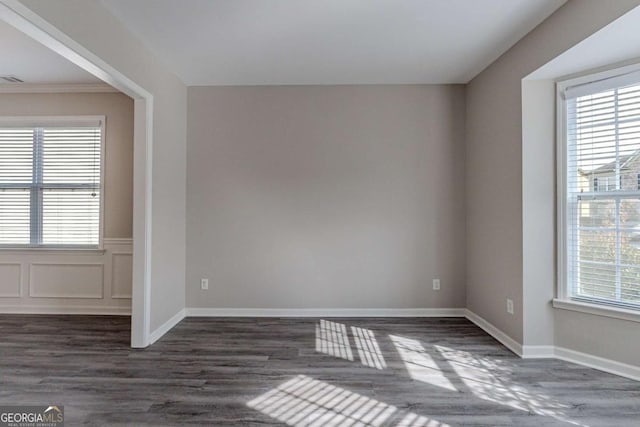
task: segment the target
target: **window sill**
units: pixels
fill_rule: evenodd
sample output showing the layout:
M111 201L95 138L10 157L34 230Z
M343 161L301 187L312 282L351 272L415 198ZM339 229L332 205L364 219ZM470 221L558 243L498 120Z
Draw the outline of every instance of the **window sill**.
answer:
M554 308L579 312L606 317L635 322L640 322L640 311L636 311L622 308L609 307L581 302L566 300L554 299L552 303Z
M26 247L2 247L0 250L0 254L16 254L23 255L44 254L79 255L103 255L106 251L105 249L95 248L81 248L59 247L34 247L30 248Z

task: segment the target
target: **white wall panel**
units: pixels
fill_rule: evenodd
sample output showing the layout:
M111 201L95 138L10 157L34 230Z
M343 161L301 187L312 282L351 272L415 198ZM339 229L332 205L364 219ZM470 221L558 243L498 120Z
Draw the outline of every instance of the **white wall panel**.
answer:
M122 299L131 298L132 288L132 254L124 253L114 253L112 256L112 265L111 276L112 280L111 293L111 298L118 299Z
M0 263L0 297L20 297L21 267L20 263Z
M29 278L29 296L37 298L81 298L102 299L104 294L104 266L101 264L31 264Z
M131 314L132 265L132 238L104 238L104 250L20 250L0 252L0 313L81 314Z

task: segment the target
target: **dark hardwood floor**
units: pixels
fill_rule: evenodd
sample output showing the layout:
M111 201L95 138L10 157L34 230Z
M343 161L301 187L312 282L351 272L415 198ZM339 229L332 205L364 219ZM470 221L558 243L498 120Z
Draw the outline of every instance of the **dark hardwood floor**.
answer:
M143 350L129 349L129 317L0 315L0 404L64 404L66 425L152 425L264 426L285 424L299 426L411 426L415 427L476 426L640 426L640 383L558 360L520 360L466 319L351 319L256 319L238 318L216 319L187 318L153 346Z

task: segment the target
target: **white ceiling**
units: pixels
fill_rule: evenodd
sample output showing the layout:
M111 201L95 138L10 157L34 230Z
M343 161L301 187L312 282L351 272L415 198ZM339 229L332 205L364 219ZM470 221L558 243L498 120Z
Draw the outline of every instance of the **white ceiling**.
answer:
M347 84L448 83L466 83L563 4L567 0L179 0L102 0L103 4L149 47L188 85Z
M54 84L97 83L101 81L95 77L41 44L30 38L20 31L0 20L0 75L13 75L21 79L26 83L43 84ZM11 84L0 80L0 84Z

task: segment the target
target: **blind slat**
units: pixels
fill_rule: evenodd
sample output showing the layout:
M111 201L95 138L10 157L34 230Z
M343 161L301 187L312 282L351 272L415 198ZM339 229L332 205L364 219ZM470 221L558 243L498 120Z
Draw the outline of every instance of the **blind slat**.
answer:
M640 308L640 85L636 84L628 87L603 86L603 81L568 89L565 93L567 100L567 196L570 203L567 208L570 223L567 232L567 251L570 297ZM640 81L639 73L636 82Z
M70 245L95 246L99 243L101 183L101 124L97 123L89 126L63 120L58 123L47 123L46 127L28 127L24 124L0 128L0 245Z

